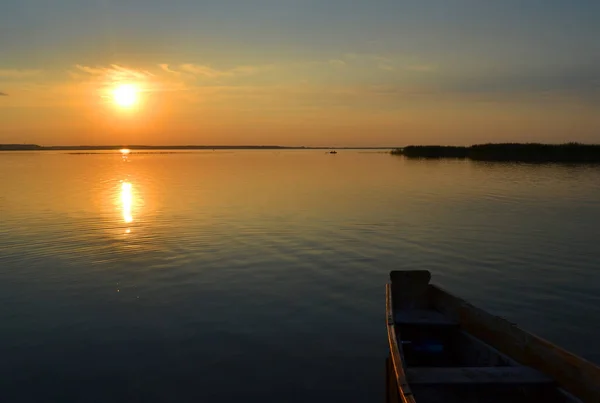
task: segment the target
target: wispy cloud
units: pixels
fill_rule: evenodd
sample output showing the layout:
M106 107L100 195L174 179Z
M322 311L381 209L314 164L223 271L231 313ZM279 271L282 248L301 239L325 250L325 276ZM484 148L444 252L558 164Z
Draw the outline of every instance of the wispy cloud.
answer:
M328 62L330 66L337 67L342 67L346 66L346 62L342 60L338 59L332 59Z
M390 58L382 56L376 55L367 55L367 60L372 60L378 69L386 71L395 71L396 67L394 63Z
M103 68L96 68L87 66L79 65L79 64L75 66L79 70L92 75L103 75L105 74L107 69Z
M162 71L173 74L178 74L180 73L176 71L169 68L169 64L160 64L158 65Z
M395 55L387 55L372 53L345 53L342 58L348 66L357 65L370 66L376 69L389 72L399 72L403 71L420 72L432 72L437 70L437 66L433 64L421 61L419 57L408 55L403 55L399 54Z
M379 63L377 67L381 70L388 71L394 71L396 70L395 66L389 63Z
M413 101L418 99L432 101L475 102L515 102L532 103L558 101L571 101L575 100L584 104L600 104L600 75L597 68L579 68L555 71L520 71L506 72L502 74L454 74L442 72L428 76L426 80L399 82L373 86L364 90L375 96L384 97L400 101L408 99ZM426 68L418 71L431 71Z
M113 64L108 67L94 67L79 65L74 66L80 71L93 76L97 76L109 79L114 82L127 81L137 79L146 79L154 76L153 74L146 70L134 69L114 64Z
M431 82L448 91L472 94L548 94L565 94L593 96L597 99L600 94L600 80L599 65L571 68L551 68L525 71L521 70L508 71L503 73L490 73L451 75L441 75L438 80Z
M194 87L190 80L194 80L200 78L206 81L216 83L217 80L251 76L263 71L275 68L275 65L261 66L239 66L228 69L217 69L208 65L189 63L182 64L174 66L166 63L157 64L162 74L163 80L173 81L177 81L180 85L190 89Z
M0 92L0 96L8 96L8 94L3 92Z
M152 73L146 70L142 70L132 69L113 64L111 67L113 70L126 74L131 75L137 78L143 78L155 76Z
M431 72L436 70L436 66L428 64L424 64L416 63L414 64L409 64L404 66L405 71L406 70L420 72Z
M186 91L190 88L186 83L183 76L175 71L170 69L168 64L157 65L160 69L156 68L151 71L141 68L136 68L114 64L106 66L90 66L78 64L71 70L67 71L68 75L76 82L83 85L88 85L92 88L100 92L102 98L110 97L115 87L121 84L135 84L140 92L153 93L161 93L177 91Z
M201 65L188 63L180 65L180 69L185 72L197 76L214 79L225 77L248 76L272 68L272 66L240 66L229 69L222 70L216 69L206 65ZM167 64L166 68L168 68Z
M349 65L364 64L369 65L378 69L388 71L393 71L396 69L394 61L389 57L378 54L368 53L347 53L343 55L344 63Z
M319 86L345 85L350 86L356 84L354 76L361 77L367 74L376 74L372 70L383 70L378 74L387 76L393 80L395 76L405 74L408 70L417 71L430 71L434 68L414 57L405 57L383 54L356 53L334 55L330 57L311 61L301 60L273 62L260 65L231 65L227 66L198 63L159 63L143 68L115 64L107 65L93 65L77 64L68 72L73 80L83 85L87 85L109 94L120 83L135 83L143 92L185 91L190 97L199 90L204 97L208 87L217 92L229 96L240 96L240 87L252 85L258 88L263 88L270 93L278 86L289 86L313 84ZM223 93L222 87L232 87L229 91ZM352 95L336 93L336 97ZM335 84L331 79L331 74L335 74ZM257 93L255 88L252 96Z
M39 74L43 71L40 70L26 69L0 69L0 77L5 78L22 78L34 76Z

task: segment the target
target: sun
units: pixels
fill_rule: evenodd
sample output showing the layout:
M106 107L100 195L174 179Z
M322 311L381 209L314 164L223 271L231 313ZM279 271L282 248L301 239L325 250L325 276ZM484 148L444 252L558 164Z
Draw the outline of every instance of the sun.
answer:
M114 101L118 106L126 108L130 107L137 103L138 97L138 90L134 85L130 84L122 84L113 90L113 97Z

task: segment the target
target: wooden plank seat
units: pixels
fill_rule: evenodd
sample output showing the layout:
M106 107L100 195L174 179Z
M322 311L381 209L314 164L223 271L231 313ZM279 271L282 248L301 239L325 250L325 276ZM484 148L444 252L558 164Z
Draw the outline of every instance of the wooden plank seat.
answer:
M424 325L447 326L451 326L458 325L458 323L450 319L441 313L437 311L425 309L409 309L407 310L400 310L395 313L394 318L396 324L405 325Z
M495 367L419 367L407 368L406 373L408 382L412 385L431 385L454 384L547 384L553 383L552 379L540 372L532 368L525 366L499 366Z

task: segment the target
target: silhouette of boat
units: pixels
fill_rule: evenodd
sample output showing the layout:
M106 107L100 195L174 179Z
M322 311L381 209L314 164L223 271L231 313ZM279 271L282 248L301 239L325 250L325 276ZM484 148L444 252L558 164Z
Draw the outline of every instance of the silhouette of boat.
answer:
M333 151L328 152L331 154L337 154L337 151L333 150Z
M429 283L431 275L428 271L391 271L391 283L386 285L386 303L387 327L390 355L386 363L386 402L420 403L531 402L600 402L600 367L531 334L502 318L494 316Z

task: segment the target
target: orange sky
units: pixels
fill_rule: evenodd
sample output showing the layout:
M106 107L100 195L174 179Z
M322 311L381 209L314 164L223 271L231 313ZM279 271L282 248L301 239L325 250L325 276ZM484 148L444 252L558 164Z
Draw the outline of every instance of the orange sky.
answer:
M383 86L351 83L328 83L324 80L311 80L311 74L351 69L351 62L337 63L326 61L306 66L240 66L224 71L198 65L160 66L137 68L116 65L88 67L77 65L55 78L44 72L25 73L3 86L10 95L0 99L0 143L34 143L46 145L107 144L243 144L383 146L416 143L455 144L496 141L593 141L600 127L600 117L594 106L565 96L545 96L538 94L520 94L516 96L494 96L448 93L410 86L410 79L417 75L436 75L435 71L393 73L407 78L406 89L388 89ZM119 106L112 93L124 83L137 88L136 103L130 107ZM387 74L374 66L374 74ZM264 82L269 76L278 76L271 82Z
M349 7L339 0L300 6L300 2L261 0L265 7L250 6L248 2L184 2L167 14L164 3L133 0L131 5L49 8L42 15L19 0L6 0L12 12L0 17L5 34L0 41L0 66L0 143L35 143L43 145L178 144L349 146L400 146L408 144L464 144L511 141L524 142L600 142L600 64L596 21L589 17L598 6L593 1L577 7L568 5L539 7L508 0L500 5L461 2L449 11L444 1L430 4L381 1ZM135 106L121 107L115 101L113 92L121 85L133 85L137 90ZM43 8L41 0L26 0ZM577 19L577 27L567 24Z

